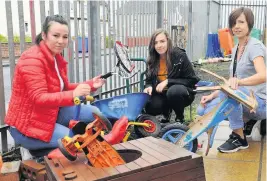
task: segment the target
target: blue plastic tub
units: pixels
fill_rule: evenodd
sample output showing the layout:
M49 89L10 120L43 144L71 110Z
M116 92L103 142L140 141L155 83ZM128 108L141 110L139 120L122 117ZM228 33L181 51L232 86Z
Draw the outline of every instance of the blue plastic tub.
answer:
M131 93L123 95L122 95L100 100L94 102L91 104L99 108L102 113L109 119L118 119L122 117L122 116L126 116L129 120L133 121L138 117L149 98L149 95L145 93Z

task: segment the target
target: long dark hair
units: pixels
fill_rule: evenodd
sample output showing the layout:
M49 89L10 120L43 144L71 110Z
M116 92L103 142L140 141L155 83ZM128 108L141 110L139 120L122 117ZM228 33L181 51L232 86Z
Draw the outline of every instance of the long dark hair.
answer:
M48 32L52 22L56 22L61 24L69 26L68 25L68 24L66 20L60 15L53 15L51 16L47 16L45 20L42 25L42 30L41 34L40 32L36 37L35 42L35 44L39 45L42 40L42 33L43 32L47 35Z
M148 76L157 76L159 67L160 56L156 50L155 49L155 40L158 35L162 33L166 36L167 40L167 50L166 54L167 54L166 58L167 70L170 71L171 69L171 63L170 59L172 48L172 42L170 38L169 33L164 29L157 29L152 35L150 40L149 47L149 54L147 62L148 66L148 72L147 70Z

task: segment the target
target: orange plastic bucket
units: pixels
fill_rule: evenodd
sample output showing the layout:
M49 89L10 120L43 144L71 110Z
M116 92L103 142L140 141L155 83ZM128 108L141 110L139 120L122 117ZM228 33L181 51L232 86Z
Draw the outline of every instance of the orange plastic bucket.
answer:
M224 50L224 55L228 55L232 53L232 48L234 47L234 43L233 36L231 34L229 29L227 28L223 28L225 29L219 29L218 32L219 39L220 43L220 47Z

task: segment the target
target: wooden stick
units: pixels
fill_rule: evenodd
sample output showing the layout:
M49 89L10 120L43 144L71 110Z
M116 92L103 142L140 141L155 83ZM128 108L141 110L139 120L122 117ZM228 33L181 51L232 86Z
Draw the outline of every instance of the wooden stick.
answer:
M199 69L214 76L218 78L219 79L223 80L225 83L226 85L228 81L223 77L220 76L208 70L201 68Z
M198 87L197 86L196 91L206 91L219 90L221 89L221 86L201 86L203 87Z

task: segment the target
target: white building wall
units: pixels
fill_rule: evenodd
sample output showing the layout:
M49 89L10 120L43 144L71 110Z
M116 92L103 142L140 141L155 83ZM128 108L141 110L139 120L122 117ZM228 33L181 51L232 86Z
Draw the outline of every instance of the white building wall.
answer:
M29 0L22 0L23 2L24 21L25 35L30 36L31 36L31 28L30 13L30 9ZM5 1L1 0L0 3L0 25L2 25L0 29L0 34L7 37L8 32L7 27L6 8ZM16 0L12 0L11 2L12 14L13 30L13 34L19 36L19 25L18 8L18 4ZM34 3L35 18L36 30L36 34L39 34L41 31L42 21L41 23L40 9L40 5L39 0L35 0ZM70 13L71 21L70 23L71 33L73 37L75 35L74 30L74 23L73 0L71 0L70 3ZM86 38L88 35L87 14L87 4L85 1L84 6L85 4L84 11L84 17L85 21L84 22L84 28ZM45 2L45 16L49 15L49 1L47 0ZM58 0L54 0L54 14L58 14ZM78 28L79 26L78 35L80 36L82 35L81 26L81 20L79 20L79 23ZM77 16L80 17L80 12L79 3L77 3ZM102 20L103 14L103 6L100 6L100 17ZM103 37L103 22L101 22L100 25L101 34ZM108 27L106 24L106 35L108 35Z
M13 34L19 36L19 25L18 8L18 4L16 0L11 0L12 17L13 29ZM7 21L9 18L7 20L6 16L6 9L5 5L6 1L1 0L0 3L0 23L1 27L0 30L0 34L7 36ZM27 24L28 22L28 27L27 29L25 28L25 35L31 36L31 30L30 13L30 9L29 0L21 0L23 1L24 21L24 26L26 22ZM35 0L34 2L35 18L36 30L36 34L40 33L41 29L41 23L42 25L40 14L40 5L39 0ZM46 0L45 3L45 15L47 16L49 13L49 1ZM54 3L54 14L58 13L58 1L53 1Z

